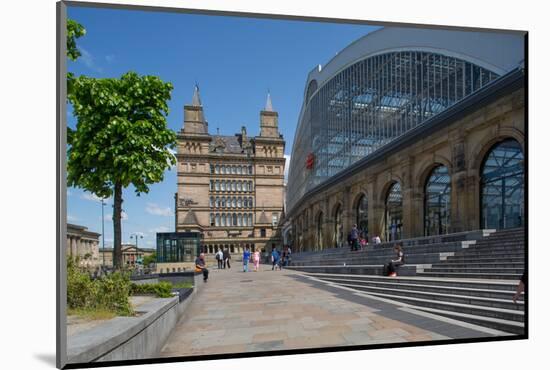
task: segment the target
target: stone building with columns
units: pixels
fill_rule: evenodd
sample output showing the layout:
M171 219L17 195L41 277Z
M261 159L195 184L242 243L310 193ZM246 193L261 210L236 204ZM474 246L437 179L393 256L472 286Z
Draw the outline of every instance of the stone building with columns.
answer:
M285 224L285 236L291 239L295 251L318 250L345 245L348 233L355 223L369 242L377 234L383 241L480 229L500 229L524 226L524 155L526 148L524 40L521 33L474 32L412 29L389 27L372 33L350 45L323 67L319 66L310 72L304 91L304 100L291 157Z
M247 245L253 250L269 252L273 246L280 248L282 240L280 234L279 221L283 212L283 194L285 161L284 154L285 142L278 129L278 114L273 108L270 95L268 95L265 107L260 113L260 134L250 138L244 125L239 133L231 136L210 133L199 94L199 88L195 86L192 104L184 106L184 118L183 127L178 134L177 157L176 232L198 232L202 233L201 248L211 259L219 248L228 248L231 253L241 253Z
M99 257L99 237L101 234L90 231L84 226L67 223L67 256L74 258L79 257L81 266L92 267L97 267L101 265L101 261Z

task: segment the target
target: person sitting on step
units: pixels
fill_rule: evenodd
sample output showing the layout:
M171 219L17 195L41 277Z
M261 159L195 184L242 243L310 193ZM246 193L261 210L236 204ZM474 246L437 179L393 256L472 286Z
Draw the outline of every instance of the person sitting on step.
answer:
M393 277L397 276L397 272L396 271L397 267L402 265L405 263L404 256L401 245L397 244L394 245L394 250L396 253L396 259L391 261L386 267L385 265L385 270L387 271L387 275Z

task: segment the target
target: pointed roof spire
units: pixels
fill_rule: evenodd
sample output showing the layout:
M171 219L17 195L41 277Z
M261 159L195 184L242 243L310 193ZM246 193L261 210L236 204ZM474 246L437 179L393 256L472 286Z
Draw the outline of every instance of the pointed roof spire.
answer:
M199 93L199 88L197 83L195 83L194 93L193 95L192 102L192 106L202 106Z
M265 106L265 109L263 110L271 112L273 111L273 108L270 93L269 89L268 88L267 99Z

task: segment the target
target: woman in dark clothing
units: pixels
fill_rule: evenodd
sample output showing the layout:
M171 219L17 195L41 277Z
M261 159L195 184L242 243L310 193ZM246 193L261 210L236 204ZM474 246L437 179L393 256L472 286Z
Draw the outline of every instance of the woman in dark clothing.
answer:
M209 272L207 268L206 269L206 264L204 258L204 253L202 253L196 258L195 265L195 271L198 272L202 272L204 281L205 283L208 279L208 274Z
M396 244L394 247L394 251L396 252L396 259L391 261L388 265L387 268L388 276L396 276L396 267L403 265L405 263L404 258L404 254L400 245Z

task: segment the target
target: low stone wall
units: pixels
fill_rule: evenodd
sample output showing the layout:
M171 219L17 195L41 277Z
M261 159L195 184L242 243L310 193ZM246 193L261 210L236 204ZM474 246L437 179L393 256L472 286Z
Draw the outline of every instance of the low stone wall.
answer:
M143 359L156 357L164 345L176 324L193 298L203 286L202 274L192 272L178 277L192 279L194 286L190 293L188 291L184 293L186 297L180 303L180 297L176 296L169 298L157 298L136 308L140 316L132 317L117 317L86 331L78 333L67 338L67 355L68 363L82 363L136 359ZM150 275L145 278L131 279L137 283L153 283L162 280L169 280L176 283L172 278L178 278L174 276L167 277L162 275L179 275L175 274L168 274Z

